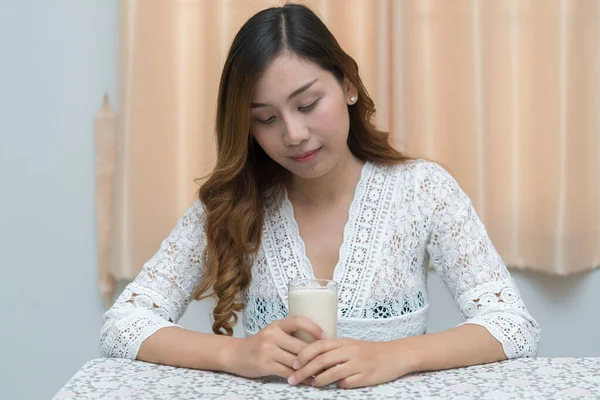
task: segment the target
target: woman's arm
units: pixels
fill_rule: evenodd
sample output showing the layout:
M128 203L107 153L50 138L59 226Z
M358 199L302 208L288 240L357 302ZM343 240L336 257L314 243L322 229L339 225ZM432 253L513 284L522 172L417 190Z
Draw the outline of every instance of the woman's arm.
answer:
M277 374L286 379L293 373L292 362L299 353L307 344L291 335L296 331L301 330L319 338L323 331L313 322L303 317L288 317L272 323L253 336L242 339L219 335L200 333L184 329L175 325L189 304L203 274L202 253L206 245L202 208L198 200L180 220L167 239L163 241L159 250L145 265L134 281L128 285L113 306L106 314L100 342L102 356L136 359L149 362L197 369L223 371L251 378Z
M140 359L146 360L143 355L163 350L153 348L166 344L159 340L145 341L163 328L174 327L185 311L202 276L203 268L201 261L205 242L203 227L203 211L200 201L196 202L179 221L171 233L162 243L156 254L146 262L134 281L127 285L114 304L104 315L104 322L101 333L100 344L101 355L105 357L132 358L140 357L138 353L144 342L144 351ZM177 365L169 360L167 355L162 355L161 359L168 364ZM162 333L158 337L165 337Z
M411 337L389 342L389 350L395 354L397 359L409 358L407 370L397 371L403 374L413 372L439 370L482 364L499 361L506 359L501 343L490 334L488 330L481 326L470 324L466 324L441 332Z
M430 256L432 265L454 298L466 324L474 324L483 327L500 343L507 358L536 356L541 330L526 308L519 292L504 263L492 243L483 224L477 215L470 200L450 174L436 164L424 162L425 173L421 174L423 181L418 185L428 188L427 196L434 199L436 205L431 218L431 225L427 249ZM485 352L479 356L483 359L497 359L496 353L492 347L483 346L487 341L486 335L475 335L470 345Z
M439 370L487 363L502 360L506 358L501 345L485 328L475 325L463 325L443 332L410 337L387 342L375 342L347 339L320 340L312 343L298 355L294 368L298 370L289 378L289 384L296 384L314 375L313 386L325 386L335 382L341 388L352 388L375 385L393 380L412 372Z
M128 285L105 316L100 345L102 356L129 358L160 364L199 369L223 371L226 367L226 356L236 339L226 336L201 333L184 329L176 324L185 311L191 300L194 291L201 279L203 271L202 256L205 245L203 207L197 200L179 221L171 233L162 243L156 254L145 264L135 280Z
M201 333L174 326L158 330L143 342L137 355L138 360L159 364L170 365L188 368L218 371L224 371L228 368L227 358L230 354L230 350L238 339L227 336Z

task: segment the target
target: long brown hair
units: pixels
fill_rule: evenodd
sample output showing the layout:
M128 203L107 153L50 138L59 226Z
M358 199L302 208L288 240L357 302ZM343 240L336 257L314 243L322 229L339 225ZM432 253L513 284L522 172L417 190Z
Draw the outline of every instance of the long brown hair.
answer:
M253 257L260 245L263 222L263 201L266 192L281 182L287 174L285 170L266 155L250 133L250 107L254 85L270 62L280 54L291 53L316 64L332 73L341 83L345 77L358 89L358 101L349 107L350 129L347 142L350 150L360 160L384 164L400 164L410 159L396 150L389 144L389 134L378 130L371 121L376 109L360 78L357 63L341 47L322 21L309 9L296 3L262 10L247 21L234 38L224 66L219 87L216 122L217 162L214 169L199 190L199 197L205 208L205 228L207 243L204 253L205 270L202 281L194 294L195 299L205 298L210 289L217 300L213 313L213 333L231 335L238 318L234 312L243 310L243 304L238 295L250 285Z

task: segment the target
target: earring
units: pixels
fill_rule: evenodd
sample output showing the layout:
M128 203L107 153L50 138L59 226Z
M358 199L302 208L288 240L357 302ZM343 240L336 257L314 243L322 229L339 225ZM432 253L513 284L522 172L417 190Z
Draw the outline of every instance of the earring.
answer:
M350 98L350 102L353 103L356 101L356 97L352 96Z

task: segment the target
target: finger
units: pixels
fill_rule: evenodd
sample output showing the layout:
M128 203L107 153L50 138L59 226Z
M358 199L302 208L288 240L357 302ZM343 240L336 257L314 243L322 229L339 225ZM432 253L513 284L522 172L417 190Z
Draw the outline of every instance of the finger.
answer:
M291 377L294 382L301 382L309 377L314 376L338 364L344 363L349 360L346 355L339 351L332 351L321 355L310 361L303 367L295 371L295 372Z
M309 345L300 339L297 338L287 334L279 336L276 344L282 349L292 354L297 355Z
M282 320L279 325L282 330L290 335L297 331L302 331L308 333L316 339L323 339L326 337L325 333L321 327L311 320L305 317L299 316L290 316L292 317L287 317Z
M336 385L338 388L347 389L356 388L366 386L368 386L364 379L364 375L360 373L358 374L352 375L337 381Z
M305 348L299 353L297 358L298 362L296 370L300 368L321 354L329 352L339 348L343 346L343 341L337 340L322 340L316 341L312 343Z
M290 368L292 368L292 372L294 371L293 366L294 361L296 360L296 355L288 352L283 349L279 348L280 349L276 349L275 353L273 356L273 360Z
M313 384L314 379L311 377L310 377L306 379L302 382L305 385L310 386L314 385Z
M335 365L332 367L315 376L313 380L313 386L320 387L326 386L330 384L351 376L354 375L358 371L354 371L350 362L346 362L341 364Z
M294 373L294 370L280 363L276 362L273 363L272 371L270 371L271 376L272 375L276 375L288 380L290 376Z

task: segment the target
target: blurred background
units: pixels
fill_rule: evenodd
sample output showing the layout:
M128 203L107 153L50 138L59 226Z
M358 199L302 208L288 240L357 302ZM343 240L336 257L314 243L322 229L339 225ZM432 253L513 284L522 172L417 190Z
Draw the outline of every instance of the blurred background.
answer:
M262 8L284 3L280 0L0 0L0 266L3 272L0 281L0 385L3 399L51 398L86 361L99 357L98 342L103 312L153 253L195 198L195 179L207 174L214 162L213 122L219 77L229 44L245 20ZM543 328L539 356L600 356L600 321L596 307L600 301L600 72L600 0L303 0L321 16L343 47L358 62L365 85L376 103L378 126L389 131L394 145L412 156L434 159L447 167L470 196L493 241L516 280L528 308ZM457 308L438 276L430 272L428 288L431 302L427 332L445 330L461 322ZM211 300L193 303L180 322L184 327L210 333Z

